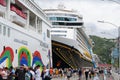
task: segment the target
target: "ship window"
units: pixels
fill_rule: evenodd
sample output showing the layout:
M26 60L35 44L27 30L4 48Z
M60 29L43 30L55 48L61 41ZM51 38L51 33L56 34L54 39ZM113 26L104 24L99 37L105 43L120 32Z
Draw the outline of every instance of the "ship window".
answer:
M0 25L0 35L2 32L2 25Z
M37 20L37 27L38 33L42 33L42 19L41 21L38 17Z
M49 20L51 20L55 21L53 20L58 21L77 21L77 19L75 18L63 17L50 17Z
M56 32L63 33L67 33L67 31L57 30L53 30L50 32Z
M65 21L63 17L57 17L57 20L60 21Z
M37 29L36 28L36 23L35 25L36 18L35 13L34 15L31 11L30 13L30 19L29 20L30 24L30 28L33 30Z
M10 37L10 28L8 28L8 37Z
M52 22L52 25L58 25L60 24L56 22Z
M4 26L3 29L3 35L6 35L6 26Z
M47 28L47 37L50 38L50 32Z
M66 35L62 34L64 35L60 34L54 34L51 36L55 36L66 37Z
M50 17L49 20L57 20L57 18L55 17Z
M79 22L75 23L72 23L64 22L52 22L52 25L59 25L72 26L80 26L84 24L81 22L77 23Z

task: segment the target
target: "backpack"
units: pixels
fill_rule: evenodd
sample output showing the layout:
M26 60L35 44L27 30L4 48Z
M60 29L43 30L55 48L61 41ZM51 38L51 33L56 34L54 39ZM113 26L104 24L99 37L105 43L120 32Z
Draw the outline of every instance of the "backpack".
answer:
M17 69L15 73L17 76L16 75L15 80L25 80L25 70L23 70Z
M32 80L32 74L30 72L26 72L25 75L25 80Z

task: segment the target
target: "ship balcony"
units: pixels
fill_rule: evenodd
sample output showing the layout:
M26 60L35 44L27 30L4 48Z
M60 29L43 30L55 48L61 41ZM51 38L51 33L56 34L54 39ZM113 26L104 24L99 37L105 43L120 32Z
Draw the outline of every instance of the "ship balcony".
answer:
M27 20L16 14L15 12L11 11L11 16L10 17L11 21L19 25L24 27L25 25Z
M11 6L11 16L10 14L11 21L19 25L24 27L26 23L27 19L27 18L26 14L21 11L15 7L13 6Z
M0 0L0 16L3 16L5 14L6 8L6 2L4 0Z

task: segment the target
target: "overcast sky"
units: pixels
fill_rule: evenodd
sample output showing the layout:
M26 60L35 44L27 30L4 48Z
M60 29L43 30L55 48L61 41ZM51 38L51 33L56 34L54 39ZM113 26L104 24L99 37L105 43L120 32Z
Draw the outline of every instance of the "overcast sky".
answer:
M57 8L58 4L63 3L67 10L68 8L69 10L73 9L79 12L83 17L84 22L85 26L89 31L90 32L103 32L103 35L105 31L106 35L108 30L113 32L109 33L111 32L108 32L108 35L112 36L113 35L118 35L116 34L115 34L117 30L116 29L118 28L116 28L112 25L105 23L99 23L96 21L101 20L102 20L113 23L114 24L118 26L120 25L120 0L114 0L110 1L112 0L35 0L40 6L42 9L51 8ZM116 2L114 2L115 1L116 1ZM116 3L117 2L119 2L117 3Z

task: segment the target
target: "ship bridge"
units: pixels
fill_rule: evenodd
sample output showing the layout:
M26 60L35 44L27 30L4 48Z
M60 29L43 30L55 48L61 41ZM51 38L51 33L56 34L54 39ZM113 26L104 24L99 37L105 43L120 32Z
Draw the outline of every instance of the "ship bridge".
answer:
M52 36L53 41L52 39L52 52L53 54L52 55L53 59L52 57L53 61L53 67L56 68L66 68L70 67L73 68L88 67L93 67L93 65L92 60L86 58L79 50L75 48L75 45L69 45L64 43L66 39L59 38L61 39L58 38L60 37L55 37L53 38ZM74 41L72 42L71 40L71 43L74 43ZM70 42L68 39L67 42Z

